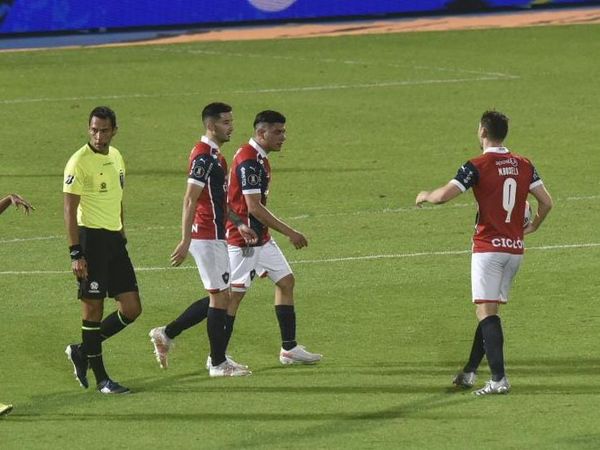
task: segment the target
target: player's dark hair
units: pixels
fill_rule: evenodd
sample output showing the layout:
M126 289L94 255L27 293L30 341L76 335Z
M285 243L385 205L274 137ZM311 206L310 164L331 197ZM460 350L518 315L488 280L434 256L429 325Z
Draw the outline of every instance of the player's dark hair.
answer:
M286 119L284 115L276 111L270 110L265 110L257 114L253 124L255 130L258 124L263 123L273 124L277 123L284 124L286 123Z
M109 119L113 128L117 127L116 113L112 109L106 106L98 106L93 109L90 114L88 124L90 124L93 117L96 117L102 119Z
M212 119L219 120L221 113L227 113L232 111L232 107L230 105L220 102L214 102L205 106L201 113L203 123L205 123L207 119L211 118Z
M488 110L483 113L480 121L481 127L487 129L488 137L492 140L496 140L503 141L507 135L509 118L502 113L494 110Z

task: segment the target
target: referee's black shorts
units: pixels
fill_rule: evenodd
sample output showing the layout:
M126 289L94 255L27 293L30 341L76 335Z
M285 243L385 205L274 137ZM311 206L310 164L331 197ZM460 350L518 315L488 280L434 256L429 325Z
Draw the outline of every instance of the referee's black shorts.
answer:
M88 274L87 280L79 279L78 299L104 299L107 295L114 298L120 294L127 292L138 291L138 287L134 269L128 254L123 236L120 232L83 227L79 227L79 238L87 264Z

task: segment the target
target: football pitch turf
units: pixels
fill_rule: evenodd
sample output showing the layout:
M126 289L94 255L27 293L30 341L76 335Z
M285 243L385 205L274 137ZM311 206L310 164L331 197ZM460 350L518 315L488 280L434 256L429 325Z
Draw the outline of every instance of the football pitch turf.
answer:
M14 404L13 414L0 420L1 449L282 448L426 448L430 449L599 448L598 415L600 388L598 289L600 196L599 171L600 26L559 27L401 34L290 40L38 51L0 54L0 195L18 191L38 208L29 218L11 209L0 218L0 401ZM288 140L281 154L272 154L273 177L269 205L276 214L309 237L309 247L297 252L282 236L274 234L296 273L298 340L325 357L318 366L283 367L278 363L279 333L273 309L273 288L268 280L256 281L241 307L230 347L233 357L251 366L253 376L239 379L210 379L203 367L208 351L205 323L179 336L169 369L161 372L153 357L147 331L172 319L193 300L205 295L191 257L180 270L167 267L169 256L179 239L181 206L189 150L200 134L199 110L211 100L233 104L236 132L223 150L229 162L238 145L248 140L256 111L278 109L288 116ZM470 241L476 205L470 192L443 206L415 209L416 192L446 183L463 162L479 153L475 130L482 111L495 107L512 117L507 147L532 159L555 200L555 208L539 232L527 237L528 251L513 288L509 305L502 309L507 369L513 388L509 395L483 398L449 388L452 376L466 361L476 323L470 299ZM86 142L87 114L99 103L115 108L121 129L112 143L123 152L128 169L124 202L130 254L137 269L144 311L136 323L104 344L108 373L135 392L129 396L107 397L78 387L63 351L66 345L79 340L80 316L62 222L62 171L69 156ZM490 375L484 360L478 386ZM113 311L113 301L107 299L105 312Z

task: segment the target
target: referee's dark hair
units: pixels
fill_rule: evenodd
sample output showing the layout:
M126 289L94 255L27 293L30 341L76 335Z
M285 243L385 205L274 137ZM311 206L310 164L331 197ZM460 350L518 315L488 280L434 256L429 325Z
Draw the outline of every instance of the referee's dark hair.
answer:
M284 124L286 123L286 119L284 115L276 111L270 110L266 110L258 113L254 121L254 129L256 129L258 125L262 123L273 124L277 123Z
M217 120L220 118L220 114L225 113L231 112L233 108L229 105L221 102L214 102L205 106L201 113L203 123L206 123L206 120L210 118Z
M494 110L488 110L483 113L480 121L481 127L487 129L488 137L493 140L503 141L508 133L508 126L509 118L502 113Z
M98 106L93 109L90 114L88 124L90 124L93 117L97 117L101 119L109 119L111 123L113 129L117 127L117 123L116 116L115 112L110 108L106 106Z

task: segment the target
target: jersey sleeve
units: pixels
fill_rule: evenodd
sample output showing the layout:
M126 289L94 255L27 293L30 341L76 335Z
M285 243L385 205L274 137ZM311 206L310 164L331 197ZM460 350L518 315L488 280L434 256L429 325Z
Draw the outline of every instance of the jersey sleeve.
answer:
M68 193L79 195L83 194L84 182L85 174L79 162L79 158L71 157L67 163L64 171L64 175L63 192Z
M463 193L470 188L477 184L479 177L479 173L476 167L469 160L458 169L456 176L450 181L450 182L457 186Z
M536 187L544 184L536 169L532 164L532 177L529 188L530 191Z
M208 181L211 172L215 161L210 155L206 154L200 154L193 160L191 166L190 171L188 177L188 183L197 185L201 187L204 187Z
M258 194L262 193L266 181L263 167L257 160L247 160L242 162L237 167L236 174L243 194Z

